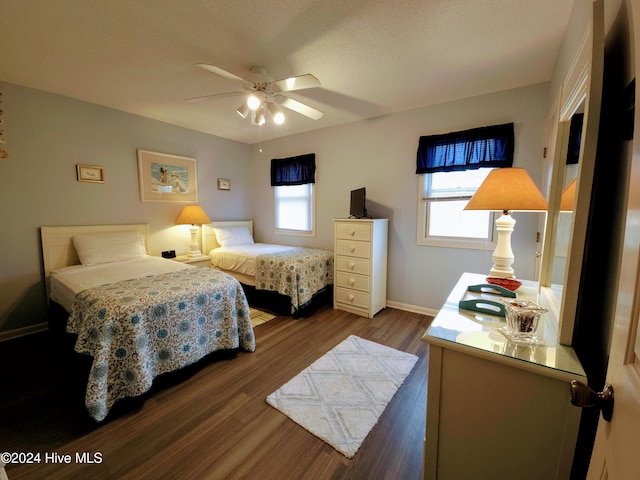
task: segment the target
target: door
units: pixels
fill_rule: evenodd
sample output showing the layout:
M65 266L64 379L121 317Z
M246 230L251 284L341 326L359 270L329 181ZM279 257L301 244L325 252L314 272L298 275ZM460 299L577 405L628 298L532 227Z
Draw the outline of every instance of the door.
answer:
M607 422L600 418L587 479L616 479L640 479L640 454L638 448L640 441L640 334L639 330L640 304L640 119L639 110L636 106L634 134L628 192L626 217L614 321L606 383L612 385L614 390L614 409L611 421ZM632 50L634 56L636 80L640 75L640 4L629 1L627 5L632 23Z

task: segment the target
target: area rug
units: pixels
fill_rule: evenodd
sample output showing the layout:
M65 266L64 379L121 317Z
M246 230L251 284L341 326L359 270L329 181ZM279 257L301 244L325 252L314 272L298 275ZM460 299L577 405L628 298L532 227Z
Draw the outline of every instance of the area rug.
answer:
M275 318L275 315L253 308L250 308L250 317L252 326L256 327L256 326L267 322Z
M417 356L407 353L352 335L342 342L273 393L268 396L266 402L349 458L354 456L388 404L417 361Z

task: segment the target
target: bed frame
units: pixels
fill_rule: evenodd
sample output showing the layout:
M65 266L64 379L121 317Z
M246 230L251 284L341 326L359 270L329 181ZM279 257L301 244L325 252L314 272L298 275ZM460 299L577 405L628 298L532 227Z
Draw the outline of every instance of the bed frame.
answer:
M68 266L81 264L73 244L73 236L78 234L87 233L98 233L122 231L128 231L132 230L142 234L145 242L145 247L148 251L149 224L125 224L123 225L102 225L80 226L44 226L40 227L42 247L42 252L47 298L49 298L50 290L50 274L54 270Z

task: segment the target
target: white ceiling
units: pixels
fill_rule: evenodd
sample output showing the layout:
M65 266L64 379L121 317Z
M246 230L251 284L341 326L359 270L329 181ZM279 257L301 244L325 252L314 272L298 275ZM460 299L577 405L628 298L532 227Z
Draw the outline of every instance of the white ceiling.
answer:
M260 141L374 117L446 101L549 81L574 0L137 0L0 0L0 80L60 94L250 144ZM234 113L241 102L240 97L223 98L196 104L186 103L184 99L236 90L241 85L197 67L196 63L210 63L241 77L249 77L249 69L255 65L265 67L274 80L312 72L320 81L322 87L294 92L288 95L325 112L323 118L315 121L288 110L286 124L258 127Z

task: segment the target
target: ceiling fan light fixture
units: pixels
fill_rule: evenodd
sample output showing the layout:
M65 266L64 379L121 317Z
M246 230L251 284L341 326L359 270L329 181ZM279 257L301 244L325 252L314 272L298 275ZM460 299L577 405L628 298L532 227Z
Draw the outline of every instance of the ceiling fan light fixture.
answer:
M247 102L247 104L250 109L256 111L260 106L262 102L261 101L256 95L252 94L248 97Z
M268 101L267 106L273 118L275 124L279 125L283 124L285 120L285 116L283 112L273 103Z
M247 102L243 102L243 103L237 110L237 112L243 119L246 118L250 110L249 106L248 106Z
M266 120L264 109L265 108L259 108L256 110L255 117L255 122L257 125L261 125L265 124Z
M285 117L283 113L282 112L278 112L274 117L274 123L278 124L279 125L283 124L285 120Z

